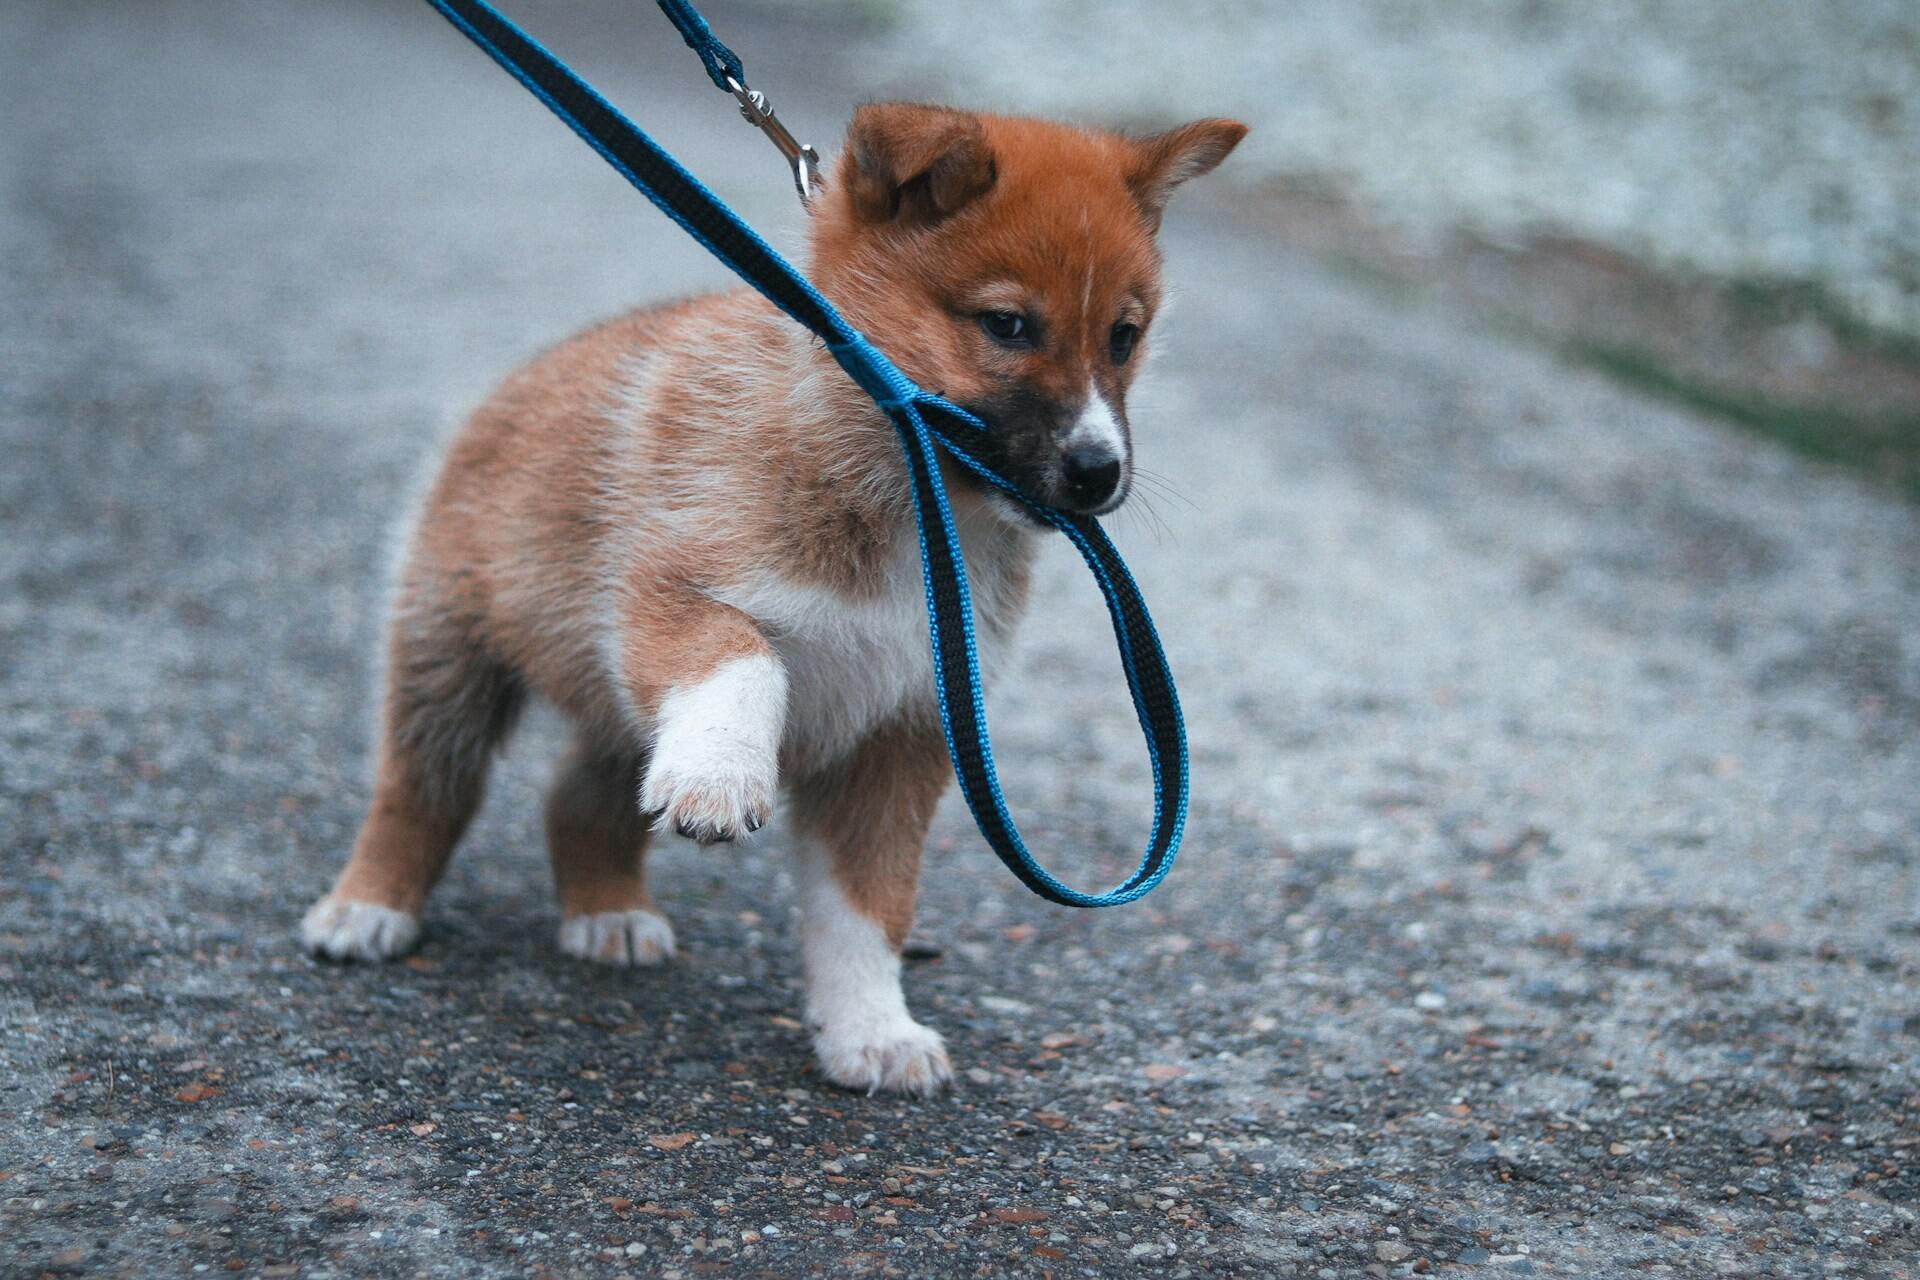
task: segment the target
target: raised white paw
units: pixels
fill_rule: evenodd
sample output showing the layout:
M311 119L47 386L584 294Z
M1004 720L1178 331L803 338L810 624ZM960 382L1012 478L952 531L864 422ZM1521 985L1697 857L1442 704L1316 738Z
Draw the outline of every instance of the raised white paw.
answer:
M657 913L642 909L579 915L564 919L559 932L559 947L570 956L610 965L645 966L660 964L673 956L677 948L671 922Z
M713 731L707 739L691 744L681 741L679 753L657 748L642 789L641 809L655 818L655 830L670 830L704 845L735 840L759 830L772 814L777 788L777 768L772 754L731 742L719 731Z
M786 676L777 661L765 655L732 660L698 683L669 692L662 701L640 808L656 819L656 830L671 830L704 844L737 839L761 828L772 812L778 783L778 758L786 693Z
M881 1024L852 1028L820 1027L814 1034L816 1056L827 1079L842 1087L867 1093L894 1092L923 1096L933 1094L952 1079L952 1067L941 1035L907 1017Z
M299 931L307 950L334 960L379 961L401 955L411 949L419 937L419 918L409 913L373 903L339 900L327 895L315 903L304 916Z

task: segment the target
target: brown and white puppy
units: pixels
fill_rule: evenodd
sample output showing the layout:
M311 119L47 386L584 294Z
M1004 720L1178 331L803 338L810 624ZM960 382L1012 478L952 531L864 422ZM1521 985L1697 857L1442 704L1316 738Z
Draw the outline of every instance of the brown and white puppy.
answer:
M824 1075L851 1088L930 1092L952 1074L941 1037L909 1016L897 956L912 921L923 839L950 772L934 697L918 547L904 462L892 427L811 336L744 289L633 312L575 337L511 376L460 432L428 497L397 587L374 796L347 867L302 922L305 944L330 958L386 959L413 945L423 904L480 800L489 760L531 693L569 714L578 734L547 799L546 827L568 954L613 964L655 964L674 953L674 933L647 891L643 859L651 830L673 830L705 843L741 838L766 823L782 788L790 798L792 867L801 897L806 1010ZM1208 119L1147 139L917 105L878 104L857 112L833 182L811 212L811 279L913 379L972 410L991 427L994 466L1044 503L1090 513L1122 502L1132 474L1125 397L1160 298L1156 228L1173 187L1216 166L1246 132L1238 122ZM949 475L986 653L1002 652L1024 607L1038 527L1015 504L957 469Z

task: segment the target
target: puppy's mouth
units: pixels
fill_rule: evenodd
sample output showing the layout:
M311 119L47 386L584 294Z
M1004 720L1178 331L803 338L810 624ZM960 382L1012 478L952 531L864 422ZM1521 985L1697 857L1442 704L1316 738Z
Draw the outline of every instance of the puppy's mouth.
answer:
M1098 517L1120 508L1130 492L1132 476L1131 459L1111 442L1078 440L1070 436L1066 442L1036 441L1032 435L1005 428L989 411L968 407L988 428L983 436L974 437L971 452L987 467L1014 486L1029 502L1071 514ZM1009 508L1016 508L1035 524L1046 524L1044 518L1010 496L1001 494ZM966 476L998 494L997 487L966 470Z

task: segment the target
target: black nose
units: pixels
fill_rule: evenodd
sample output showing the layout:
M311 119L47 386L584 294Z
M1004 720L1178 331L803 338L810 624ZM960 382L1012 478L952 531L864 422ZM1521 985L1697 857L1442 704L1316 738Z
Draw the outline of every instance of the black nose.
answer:
M1071 448L1064 460L1064 479L1067 498L1073 506L1083 509L1097 508L1107 501L1115 491L1121 475L1120 459L1102 445Z

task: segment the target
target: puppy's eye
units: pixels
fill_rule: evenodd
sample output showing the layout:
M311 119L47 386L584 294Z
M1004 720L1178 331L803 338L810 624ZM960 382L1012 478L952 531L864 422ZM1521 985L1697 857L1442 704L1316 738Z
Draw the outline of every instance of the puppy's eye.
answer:
M978 320L984 332L995 341L1004 346L1016 348L1025 348L1033 346L1032 327L1026 317L1018 313L1002 311L990 311L979 314Z
M1138 325L1123 322L1114 326L1110 334L1110 354L1114 364L1126 364L1133 352L1142 333Z

